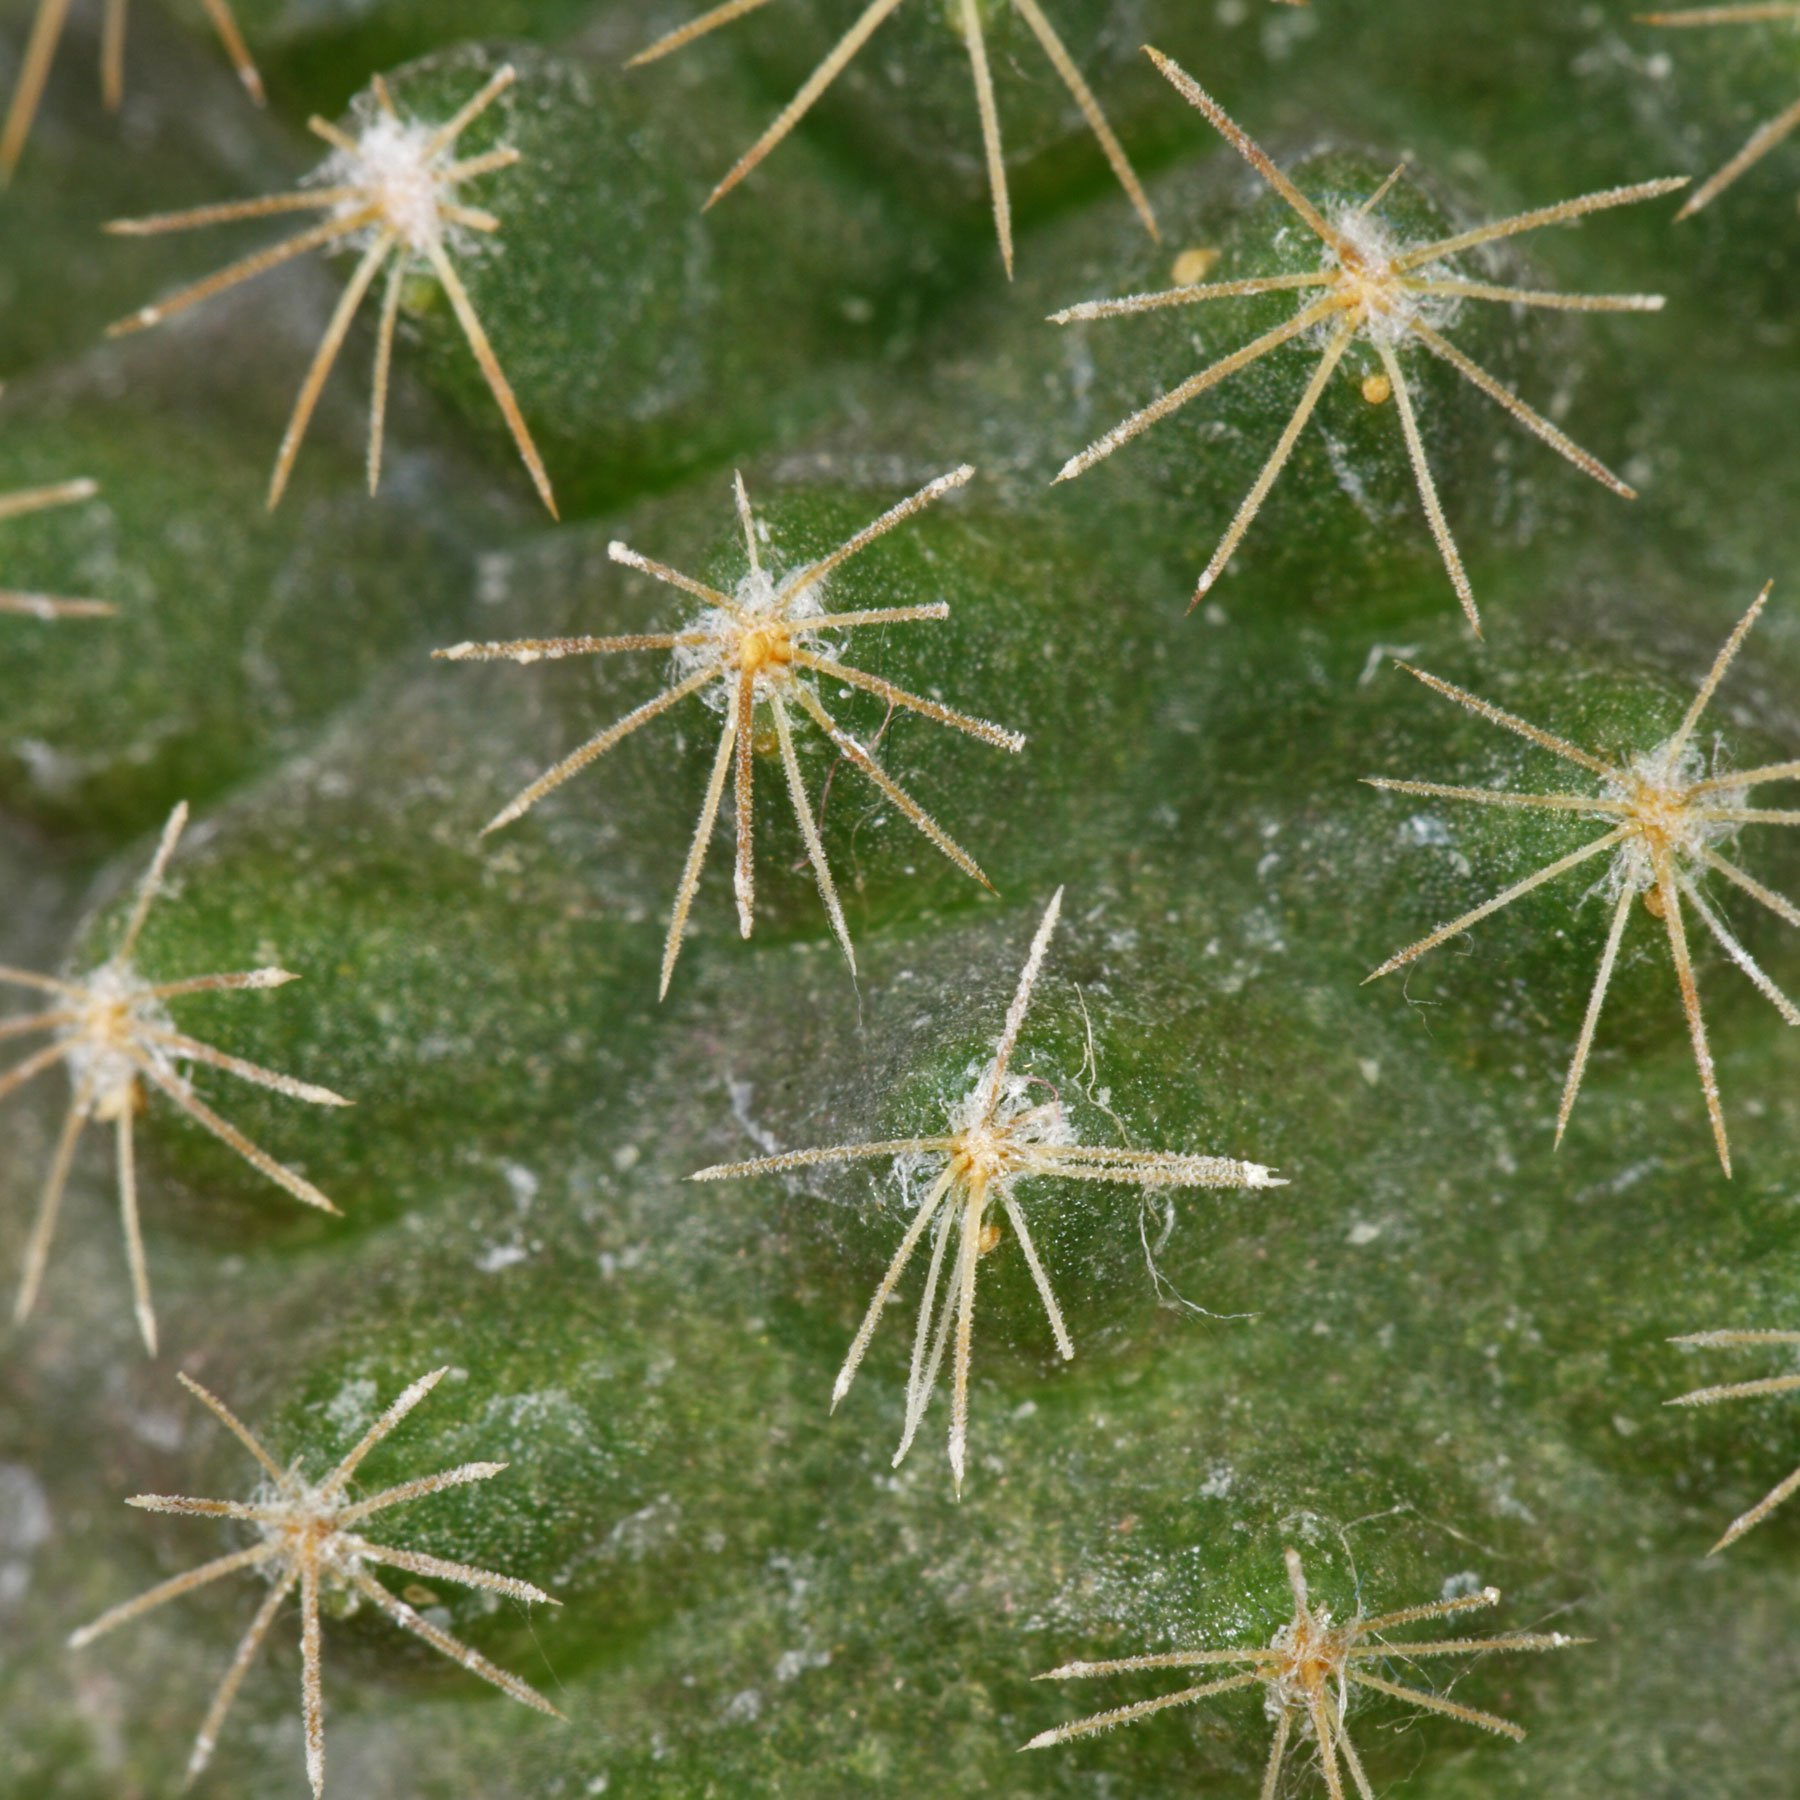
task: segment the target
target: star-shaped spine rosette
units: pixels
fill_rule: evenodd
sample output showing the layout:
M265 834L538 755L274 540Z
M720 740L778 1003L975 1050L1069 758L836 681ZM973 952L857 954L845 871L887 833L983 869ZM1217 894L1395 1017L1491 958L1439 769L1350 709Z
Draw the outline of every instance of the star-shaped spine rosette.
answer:
M59 1062L65 1063L74 1092L52 1156L16 1299L14 1322L24 1321L36 1303L80 1131L90 1121L115 1127L120 1204L138 1325L147 1349L155 1355L157 1340L139 1218L133 1123L152 1088L270 1180L304 1203L334 1214L339 1210L310 1181L268 1155L218 1114L195 1091L183 1069L197 1063L310 1104L339 1107L353 1103L327 1089L260 1067L179 1032L168 1011L170 1001L196 994L271 989L299 978L274 967L153 982L134 966L137 943L187 819L185 802L173 811L115 948L104 962L81 979L56 978L0 966L0 984L33 989L47 998L46 1010L0 1021L0 1038L47 1031L51 1040L0 1076L0 1099Z
M1800 98L1757 128L1738 153L1698 188L1684 204L1677 217L1686 218L1700 210L1776 148L1800 126ZM1696 28L1760 23L1787 24L1800 30L1800 0L1766 0L1762 3L1714 5L1640 14L1639 22L1659 27Z
M73 0L39 0L0 138L0 185L9 180L17 166L36 117L50 71ZM117 111L123 100L128 0L105 0L102 21L101 74L103 98L108 109ZM200 0L247 91L258 105L264 104L264 87L227 0Z
M112 604L93 600L59 598L37 593L0 588L0 612L21 615L39 620L112 616L117 610ZM98 488L92 480L79 479L54 485L0 494L0 522L40 511L84 502L96 496Z
M995 0L937 0L953 28L964 38L970 60L999 246L1009 279L1014 267L1012 217L998 106L989 59L983 9ZM1024 22L1071 95L1149 234L1159 236L1154 212L1128 158L1087 81L1038 0L1001 0ZM797 126L903 0L872 0L768 129L715 188L705 205L709 208L746 178ZM668 34L631 59L634 67L657 60L766 5L769 0L727 0Z
M401 116L382 77L352 105L353 133L314 116L308 127L333 149L308 186L286 193L143 218L111 221L105 229L119 235L147 236L300 212L322 212L324 219L298 234L246 257L111 326L111 336L149 328L202 301L315 250L354 249L361 253L307 373L279 452L267 500L271 510L280 500L326 381L357 313L385 268L386 283L379 313L367 464L370 494L379 488L394 342L406 283L415 274L438 280L542 501L554 517L557 510L551 484L519 405L455 264L455 255L502 228L500 219L457 198L461 186L517 164L520 153L505 145L459 158L458 141L517 79L513 68L501 67L451 119L439 125Z
M673 655L672 685L599 733L524 789L484 829L484 835L515 821L561 784L642 726L688 697L712 695L723 720L709 783L668 928L658 994L666 996L734 760L736 852L734 883L741 936L752 936L755 897L753 777L757 710L764 707L773 725L790 801L831 926L854 973L854 950L795 749L790 701L806 715L838 752L965 874L991 888L980 867L829 713L813 682L838 682L1012 752L1022 749L1022 735L909 692L841 661L830 636L862 627L945 619L946 602L840 612L826 610L821 597L832 573L882 536L974 476L966 465L929 483L821 558L779 578L762 566L759 537L741 476L736 480L736 502L748 557L748 571L731 595L612 542L610 557L700 601L702 611L689 629L668 633L463 644L433 653L445 660L508 660L529 664L555 657L661 650Z
M1395 403L1423 510L1464 613L1479 636L1480 622L1473 590L1437 491L1401 352L1417 345L1435 355L1576 467L1624 498L1636 498L1629 486L1457 347L1444 331L1466 300L1584 312L1641 312L1661 309L1664 299L1653 295L1573 295L1504 286L1463 274L1457 260L1463 253L1515 235L1669 193L1685 185L1685 178L1662 179L1587 195L1426 243L1406 244L1383 222L1379 209L1400 169L1362 202L1321 211L1193 79L1159 51L1147 50L1159 70L1271 187L1322 246L1323 258L1315 270L1261 275L1082 304L1050 316L1058 324L1110 319L1178 306L1282 293L1302 296L1290 318L1177 385L1065 463L1056 481L1075 479L1198 396L1293 341L1318 349L1317 363L1276 445L1197 583L1196 605L1220 577L1280 475L1340 363L1359 340L1371 352L1362 393L1371 404Z
M1763 1398L1800 1391L1800 1371L1782 1375L1701 1388L1669 1400L1668 1405L1704 1406L1732 1400ZM1800 1332L1773 1330L1716 1330L1678 1337L1670 1341L1686 1346L1710 1348L1731 1347L1800 1348ZM1799 1467L1730 1525L1708 1553L1714 1556L1758 1525L1800 1489Z
M374 1577L371 1565L392 1568L423 1579L448 1581L525 1602L560 1603L528 1582L428 1554L372 1543L357 1527L378 1513L440 1492L493 1478L509 1466L500 1462L468 1463L356 1499L349 1486L360 1464L435 1387L448 1371L442 1367L413 1382L379 1417L349 1453L317 1483L306 1480L301 1458L284 1468L221 1401L184 1373L177 1377L237 1438L263 1471L264 1481L250 1502L156 1495L135 1495L126 1504L149 1511L234 1521L256 1533L256 1541L152 1588L71 1634L70 1647L78 1649L113 1629L228 1575L254 1569L270 1586L217 1690L192 1750L187 1772L190 1781L205 1768L245 1674L285 1602L298 1588L301 1614L302 1704L307 1774L315 1798L324 1794L325 1752L321 1640L321 1596L343 1596L351 1609L367 1600L403 1629L517 1701L560 1720L562 1713L537 1691L437 1626Z
M1634 901L1638 898L1665 929L1720 1164L1731 1174L1729 1146L1714 1063L1708 1044L1683 911L1689 905L1722 949L1791 1025L1800 1025L1800 1011L1747 952L1699 885L1707 873L1719 876L1789 924L1800 925L1800 909L1729 860L1719 849L1747 825L1800 826L1800 812L1748 805L1751 789L1764 783L1800 780L1800 760L1734 770L1707 758L1694 740L1703 714L1767 601L1766 586L1728 638L1673 735L1658 744L1613 760L1579 747L1451 684L1401 662L1399 666L1441 695L1581 769L1596 780L1598 792L1541 794L1372 777L1369 785L1400 794L1581 815L1608 829L1390 958L1366 979L1372 981L1398 970L1531 891L1603 856L1610 858L1599 886L1611 902L1611 918L1588 1006L1557 1113L1556 1140L1559 1145L1578 1093Z
M1247 1664L1248 1668L1151 1700L1111 1710L1038 1735L1022 1748L1036 1749L1107 1730L1169 1708L1260 1685L1275 1731L1260 1796L1274 1800L1293 1740L1313 1740L1329 1800L1346 1800L1345 1769L1361 1800L1375 1799L1346 1723L1354 1687L1518 1741L1524 1729L1505 1719L1376 1673L1381 1664L1452 1655L1554 1651L1590 1641L1557 1633L1517 1633L1493 1637L1393 1643L1384 1634L1403 1627L1493 1606L1502 1598L1495 1588L1372 1617L1355 1616L1335 1625L1327 1608L1310 1603L1301 1557L1291 1548L1284 1552L1295 1612L1266 1647L1207 1649L1065 1665L1037 1679L1066 1680L1158 1669L1196 1669Z
M915 1252L931 1234L928 1268L914 1331L903 1434L892 1464L897 1467L909 1451L938 1379L947 1345L954 1328L953 1402L948 1447L955 1488L960 1497L966 1463L968 1392L978 1261L1000 1238L999 1211L1011 1225L1048 1318L1058 1351L1065 1361L1074 1358L1074 1347L1015 1189L1024 1180L1043 1178L1171 1189L1258 1189L1287 1185L1271 1168L1224 1157L1079 1144L1059 1099L1036 1099L1033 1078L1012 1074L1010 1065L1060 910L1063 890L1057 889L1041 919L993 1055L974 1085L949 1111L944 1134L795 1151L704 1169L689 1179L711 1181L781 1173L821 1165L874 1159L893 1160L904 1169L936 1169L867 1310L832 1391L833 1412L847 1394L877 1326ZM958 1243L948 1286L937 1302L951 1235Z

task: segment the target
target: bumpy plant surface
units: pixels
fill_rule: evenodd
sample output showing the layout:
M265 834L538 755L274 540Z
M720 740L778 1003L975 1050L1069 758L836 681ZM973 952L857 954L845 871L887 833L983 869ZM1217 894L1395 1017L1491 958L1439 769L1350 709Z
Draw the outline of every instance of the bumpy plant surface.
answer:
M1742 963L1800 989L1800 931L1712 868L1711 850L1771 893L1800 893L1800 835L1711 814L1792 808L1797 788L1723 784L1669 869L1598 855L1366 986L1365 977L1608 827L1583 810L1466 804L1417 784L1604 794L1598 775L1394 666L1401 659L1620 770L1673 738L1708 669L1767 581L1767 603L1667 784L1800 758L1800 149L1778 144L1701 210L1677 194L1469 253L1452 280L1560 293L1666 297L1661 311L1570 312L1432 295L1428 322L1639 496L1585 478L1452 367L1391 334L1358 337L1325 382L1231 565L1188 608L1315 372L1322 340L1299 334L1068 483L1051 484L1083 447L1298 309L1289 289L1053 326L1084 301L1318 268L1320 241L1139 53L1149 43L1201 83L1330 221L1383 183L1380 232L1412 245L1599 190L1717 170L1794 100L1796 36L1781 20L1715 31L1638 23L1627 0L1044 0L1142 180L1155 240L1017 8L980 0L1007 174L1015 278L999 254L960 2L899 6L779 150L701 210L861 8L781 0L642 68L630 58L704 8L680 0L237 0L269 103L257 109L201 5L131 7L123 103L108 113L95 74L104 7L74 7L0 215L0 493L90 481L98 492L0 519L0 589L114 607L55 619L0 612L0 965L78 980L106 964L166 819L191 823L132 952L142 983L279 968L281 991L187 993L158 1027L355 1104L300 1106L227 1070L187 1064L182 1080L339 1214L297 1204L186 1111L154 1094L132 1121L136 1192L160 1353L146 1354L119 1225L114 1130L83 1133L32 1315L0 1340L0 1795L70 1800L177 1792L219 1681L270 1589L250 1571L179 1596L76 1650L69 1636L206 1560L254 1547L259 1501L243 1446L176 1383L224 1396L295 1491L337 1466L421 1371L446 1370L356 1491L509 1465L382 1514L368 1575L475 1662L440 1655L355 1583L319 1578L329 1792L359 1800L1324 1793L1318 1718L1375 1790L1418 1800L1781 1795L1800 1766L1800 1504L1707 1555L1800 1460L1791 1343L1713 1334L1800 1331L1800 1037ZM103 333L316 214L146 236L106 223L291 191L368 117L377 73L401 117L443 122L508 64L518 75L460 140L458 269L561 510L552 521L429 259L383 264L270 513L269 470L356 264L307 257L143 331ZM741 605L952 469L976 476L833 570L824 656L1026 739L1008 753L815 671L812 692L992 888L916 826L803 707L790 733L758 698L740 731L698 693L483 837L513 796L700 665L680 647L528 665L433 658L459 644L681 634L711 604L609 554L611 544ZM1000 1202L940 1252L938 1295L978 1276L960 1499L945 1455L957 1342L919 1328L927 1229L835 1413L833 1384L946 1153L809 1164L704 1184L693 1173L815 1146L948 1142L967 1119L1051 896L1064 891L997 1105L1030 1153L1029 1251ZM1247 1679L1202 1702L1018 1754L1101 1708L1120 1709L1210 1678L1128 1669L1074 1685L1033 1677L1459 1605L1359 1652L1343 1719L1280 1711L1285 1688ZM306 1792L302 1634L282 1613L241 1684L198 1796ZM72 1096L48 1067L0 1111L0 1277L22 1268ZM1237 1159L1284 1185L1081 1179L1065 1145ZM1385 352L1397 357L1485 637L1472 636L1422 509ZM1679 894L1733 1172L1722 1168L1669 937L1664 894ZM665 999L663 946L710 783L718 829ZM755 935L740 936L732 815L742 761L753 782ZM369 378L394 308L380 496L368 497ZM1558 1642L1558 1654L1403 1660L1437 1635ZM1604 952L1604 1009L1558 1146L1558 1110ZM127 1508L132 1495L234 1497L215 1521ZM34 8L0 17L0 86L10 89ZM1399 1685L1524 1730L1523 1743L1384 1690ZM506 1572L511 1588L459 1585L430 1567Z

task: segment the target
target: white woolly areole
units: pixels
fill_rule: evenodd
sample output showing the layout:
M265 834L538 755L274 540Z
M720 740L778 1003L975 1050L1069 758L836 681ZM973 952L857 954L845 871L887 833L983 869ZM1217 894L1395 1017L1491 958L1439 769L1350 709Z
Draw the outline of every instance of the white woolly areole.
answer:
M1353 254L1348 258L1332 251L1322 266L1344 271L1347 292L1360 286L1373 302L1365 308L1360 335L1372 343L1396 347L1405 342L1412 324L1417 321L1439 331L1451 325L1460 306L1454 297L1424 295L1401 285L1401 278L1393 273L1392 264L1412 247L1398 238L1382 219L1357 207L1346 207L1329 221ZM1328 317L1313 335L1328 338L1337 330L1337 319ZM1301 306L1313 303L1317 296L1309 293L1301 296ZM1407 272L1412 275L1423 275L1438 266L1429 264L1427 268Z
M83 980L84 1003L79 1017L60 1028L59 1037L67 1045L66 1064L76 1093L91 1093L91 1115L102 1122L117 1119L134 1104L140 1069L124 1049L129 1028L144 1025L172 1031L175 1023L164 1005L146 995L148 986L128 963L107 962ZM137 1052L173 1078L179 1080L173 1055L134 1033L131 1040Z
M1018 1145L1067 1146L1079 1141L1059 1100L1041 1082L1019 1073L1010 1073L1003 1079L988 1129ZM950 1135L964 1136L978 1128L994 1065L991 1058L982 1068L974 1084L951 1109L948 1122Z
M1303 1740L1313 1737L1314 1729L1306 1689L1299 1670L1295 1667L1281 1669L1265 1682L1263 1700L1265 1717L1274 1723L1287 1713L1290 1725ZM1280 1627L1270 1640L1269 1648L1286 1653L1294 1652L1299 1635L1298 1621L1289 1620ZM1328 1609L1321 1608L1310 1614L1309 1636L1330 1631L1331 1620ZM1340 1706L1347 1697L1340 1683L1339 1694Z
M1701 817L1680 798L1687 788L1709 775L1705 754L1690 741L1678 757L1672 755L1673 739L1634 756L1626 766L1624 778L1606 781L1606 794L1645 827L1660 831L1685 873L1704 867L1705 852L1733 838L1741 828L1734 822ZM1607 891L1614 899L1624 889L1642 893L1658 886L1650 845L1642 834L1627 837L1611 861L1606 880ZM1748 789L1719 789L1707 795L1706 805L1719 808L1743 807L1748 797Z
M340 217L374 203L382 209L379 225L370 230L391 229L408 248L423 254L446 241L446 229L440 206L448 188L442 176L442 152L429 152L436 128L422 123L402 121L381 111L361 126L355 153L339 152L319 170L319 179L327 185L355 186L365 192L338 205Z
M782 572L757 567L745 573L731 594L735 605L750 620L777 617L793 626L824 613L825 581L808 583L778 603ZM745 621L715 606L701 609L689 629L706 633L706 642L676 646L671 658L671 681L677 683L724 658L731 659L746 628ZM709 709L722 715L735 706L735 686L723 678L701 691L700 698ZM756 682L757 700L765 700L770 691L788 687L799 675L784 668L759 672ZM806 648L831 659L840 652L834 639L807 636Z
M335 1524L336 1515L352 1502L344 1494L322 1497L321 1486L303 1485L298 1492L284 1493L270 1482L263 1482L252 1497L253 1504L276 1509L273 1517L257 1521L256 1528L265 1541L291 1553L295 1537L309 1537L317 1551L321 1585L340 1597L339 1610L346 1618L360 1609L362 1598L353 1585L355 1576L370 1569L370 1558L358 1545L354 1535ZM279 1557L264 1565L261 1571L271 1583L284 1579L289 1568Z
M776 609L778 583L769 570L759 567L747 571L738 584L733 596L740 609L751 614L766 614ZM810 587L795 596L796 607L804 600L812 600L811 611L816 613L819 609Z

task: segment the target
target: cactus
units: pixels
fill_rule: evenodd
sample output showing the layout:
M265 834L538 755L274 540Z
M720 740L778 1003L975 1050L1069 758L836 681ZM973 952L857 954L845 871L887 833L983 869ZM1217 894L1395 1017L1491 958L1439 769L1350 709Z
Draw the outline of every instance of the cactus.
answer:
M1800 1457L1800 1037L1768 1000L1800 983L1788 916L1757 903L1800 892L1797 834L1708 816L1694 841L1756 886L1665 860L1669 879L1608 885L1600 854L1382 981L1383 961L1582 848L1596 808L1466 805L1443 789L1591 795L1544 737L1493 729L1493 709L1617 767L1680 729L1734 624L1774 581L1693 737L1709 778L1754 770L1769 782L1721 810L1779 812L1800 750L1800 510L1791 503L1792 420L1800 413L1792 141L1677 223L1673 196L1480 249L1453 279L1570 295L1661 294L1661 311L1581 316L1435 296L1456 307L1456 344L1603 458L1635 501L1581 479L1439 358L1390 345L1485 636L1477 641L1422 524L1419 463L1380 358L1342 363L1248 534L1191 611L1196 578L1285 431L1322 343L1301 335L1075 481L1052 485L1066 458L1196 370L1273 330L1296 310L1283 292L1122 320L1049 316L1099 299L1314 268L1317 250L1283 203L1137 51L1150 43L1203 86L1328 220L1404 169L1382 203L1388 229L1419 245L1582 194L1706 175L1793 100L1782 20L1672 32L1618 1L1448 9L1435 0L1041 0L1140 179L1160 240L1122 194L1088 118L1014 6L976 0L1000 120L1015 278L996 253L963 0L896 8L773 156L717 208L702 203L862 10L853 0L775 0L734 27L632 70L701 0L232 0L268 96L252 106L204 5L137 5L115 119L93 75L110 9L75 5L0 214L0 592L80 598L77 616L0 610L0 965L75 979L106 964L167 819L190 809L158 906L141 921L133 977L151 985L233 969L297 975L276 994L183 991L162 1030L355 1102L298 1106L224 1068L175 1061L172 1082L338 1214L295 1204L187 1111L155 1098L131 1135L161 1353L146 1355L126 1265L110 1144L78 1144L55 1250L0 1362L0 1796L68 1800L175 1793L222 1678L242 1676L195 1794L303 1795L318 1716L299 1703L323 1650L329 1793L361 1799L1398 1794L1421 1800L1780 1794L1797 1758L1791 1700L1800 1507L1775 1505ZM468 310L415 264L348 331L276 511L267 475L354 260L299 260L151 332L103 330L280 237L283 220L141 238L101 226L291 190L317 164L309 116L342 133L380 104L440 124L511 68L468 152L502 148L465 198L499 229L458 240ZM482 826L552 766L699 665L550 655L528 670L433 651L675 633L758 578L773 592L949 469L976 473L830 571L825 616L906 613L857 629L862 684L814 673L837 737L698 699L502 830ZM422 1371L444 1371L357 1488L418 1496L382 1511L383 1569L350 1550L272 1614L258 1656L235 1665L256 1578L221 1580L68 1647L186 1570L255 1548L284 1504L356 1454ZM955 1203L967 1246L930 1241L926 1207L956 1107L981 1084L1032 940L1063 891L1019 1020L1002 1117L1032 1161L1014 1217ZM658 997L672 894L724 739L753 799L755 937L721 841L687 915L679 977ZM47 1071L0 1112L0 1271L15 1282L71 1094ZM931 1275L970 1284L980 1266L960 1497L941 1453L957 1410L932 1358ZM1722 1168L1672 965L1672 909L1729 1109L1732 1174ZM1213 1160L1283 1180L1196 1189L1072 1177ZM368 379L394 316L381 482L370 499ZM1438 1621L1502 1598L1475 1643L1558 1653L1419 1660L1463 1639ZM929 841L853 750L978 858L983 885ZM239 1516L190 1518L123 1504L134 1496L226 1495ZM35 7L0 21L0 87L11 89ZM782 1160L814 1146L898 1146L895 1162ZM858 1334L911 1225L887 1328ZM1024 738L1017 756L894 695ZM469 351L477 317L523 427ZM277 1459L254 1494L245 1434ZM519 465L541 455L560 522Z

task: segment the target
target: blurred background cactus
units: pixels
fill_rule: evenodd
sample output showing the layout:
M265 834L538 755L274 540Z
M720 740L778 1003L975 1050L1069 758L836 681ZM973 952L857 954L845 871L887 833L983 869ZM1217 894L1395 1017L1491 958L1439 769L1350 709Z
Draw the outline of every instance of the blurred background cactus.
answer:
M174 1384L184 1367L317 1472L423 1369L453 1370L369 1473L385 1483L471 1459L511 1461L505 1479L392 1516L391 1541L520 1575L563 1599L558 1613L411 1582L407 1600L551 1697L572 1723L545 1722L362 1612L326 1624L332 1792L358 1798L1255 1794L1269 1740L1259 1696L1241 1694L1022 1759L1025 1739L1114 1698L1029 1681L1063 1661L1268 1638L1289 1614L1285 1545L1338 1616L1499 1586L1495 1627L1594 1637L1563 1656L1476 1663L1453 1692L1528 1728L1522 1748L1366 1698L1354 1729L1374 1785L1431 1800L1777 1796L1800 1764L1800 1507L1708 1562L1707 1546L1800 1458L1800 1406L1664 1411L1669 1396L1769 1369L1665 1341L1721 1326L1800 1327L1800 1042L1708 942L1699 963L1739 1172L1720 1175L1657 921L1633 923L1569 1138L1550 1133L1607 914L1573 884L1536 893L1405 979L1358 986L1388 954L1569 846L1557 822L1376 795L1364 774L1534 786L1543 754L1443 705L1387 666L1396 653L1599 748L1655 741L1765 579L1776 595L1710 719L1740 764L1800 755L1799 154L1779 150L1692 221L1667 200L1536 237L1495 265L1533 286L1668 294L1661 315L1571 320L1482 307L1461 340L1641 490L1633 506L1586 482L1441 368L1408 371L1488 633L1470 641L1421 518L1402 439L1346 367L1226 579L1187 617L1194 579L1313 366L1302 347L1272 357L1070 487L1047 482L1098 431L1247 336L1256 306L1056 329L1048 312L1103 295L1265 267L1288 216L1136 53L1152 41L1193 71L1315 196L1361 198L1405 155L1402 218L1454 228L1613 184L1712 169L1792 97L1791 33L1656 33L1620 4L1060 0L1050 9L1147 182L1164 234L1150 242L1052 71L1008 7L986 7L1018 228L1018 281L1000 278L966 57L938 0L902 8L779 156L706 216L699 205L849 18L840 0L793 0L629 77L625 59L698 8L680 0L238 0L271 104L251 108L199 5L134 6L123 112L106 115L94 76L100 6L77 7L0 225L0 490L91 476L100 500L7 523L4 585L116 601L113 620L0 620L0 962L88 967L173 803L197 820L138 958L148 974L279 963L304 975L276 1001L183 1002L184 1030L354 1097L344 1114L234 1092L236 1122L333 1194L343 1219L306 1215L169 1108L139 1121L140 1175L164 1356L136 1344L104 1145L82 1151L39 1313L0 1356L0 1794L74 1800L171 1793L252 1599L224 1583L71 1657L71 1628L232 1541L121 1506L133 1492L239 1493L243 1459ZM844 570L834 604L951 604L947 624L870 634L882 675L1027 732L1016 759L849 695L842 714L981 859L1000 897L970 884L818 743L801 747L862 969L850 982L768 764L755 941L740 943L717 850L668 1002L654 998L663 931L716 735L673 718L485 844L475 832L523 782L661 685L639 658L472 670L428 659L460 639L664 629L674 596L607 560L613 537L721 586L744 573L729 483L741 467L787 568L965 459L979 479ZM368 501L361 458L372 329L352 338L280 513L263 511L268 466L347 264L296 264L152 334L103 344L101 327L214 266L219 244L102 239L102 221L291 187L320 158L302 127L386 73L402 109L443 117L506 60L521 77L494 117L524 159L478 191L505 229L465 275L550 468L567 523L546 520L438 288L407 287L383 496ZM703 1164L929 1129L987 1052L1044 902L1066 882L1065 912L1016 1066L1055 1085L1089 1140L1236 1155L1280 1168L1288 1188L1172 1197L1044 1183L1031 1216L1079 1354L1061 1364L1012 1239L984 1259L969 1477L953 1500L936 1409L897 1473L907 1331L885 1330L835 1418L830 1383L906 1216L880 1166L689 1188ZM299 1655L284 1627L249 1677L201 1794L300 1794ZM0 1269L16 1271L65 1096L48 1077L0 1114ZM1792 991L1800 935L1733 905L1745 944ZM1800 888L1800 844L1768 832L1741 854L1772 888ZM0 84L11 83L33 8L0 8Z

